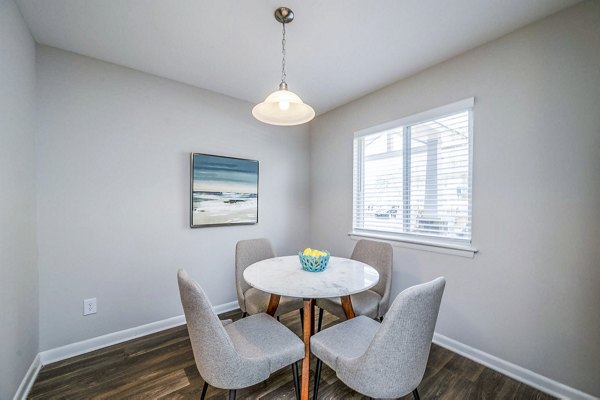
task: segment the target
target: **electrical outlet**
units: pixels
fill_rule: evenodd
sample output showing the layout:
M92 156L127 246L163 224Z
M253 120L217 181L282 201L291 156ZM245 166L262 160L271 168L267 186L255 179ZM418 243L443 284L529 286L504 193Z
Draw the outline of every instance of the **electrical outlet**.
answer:
M90 299L86 299L83 301L84 305L83 314L84 316L92 314L95 314L97 311L97 302L96 298L92 298Z

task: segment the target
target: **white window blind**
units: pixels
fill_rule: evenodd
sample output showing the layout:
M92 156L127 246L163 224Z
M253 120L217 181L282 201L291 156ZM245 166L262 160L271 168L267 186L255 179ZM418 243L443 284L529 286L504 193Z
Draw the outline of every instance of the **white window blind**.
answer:
M468 99L453 104L356 133L354 143L353 232L368 232L420 240L471 244L471 170L472 110L474 99Z

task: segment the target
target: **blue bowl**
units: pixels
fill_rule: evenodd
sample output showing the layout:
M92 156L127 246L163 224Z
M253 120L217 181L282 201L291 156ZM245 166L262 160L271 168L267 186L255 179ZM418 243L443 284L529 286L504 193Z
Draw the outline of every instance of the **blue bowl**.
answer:
M326 267L328 263L330 256L329 252L325 251L326 255L317 257L309 255L305 255L301 252L299 252L299 257L302 268L306 271L311 272L319 272L323 271Z

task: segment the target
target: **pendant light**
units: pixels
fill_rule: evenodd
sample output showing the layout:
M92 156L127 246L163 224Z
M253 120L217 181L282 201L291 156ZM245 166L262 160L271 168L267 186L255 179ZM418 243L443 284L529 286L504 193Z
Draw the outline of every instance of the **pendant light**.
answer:
M274 15L275 19L283 25L282 34L282 75L278 90L272 93L266 98L264 102L257 104L252 111L253 116L258 120L265 123L274 125L289 126L303 124L313 119L315 115L313 108L303 102L298 95L288 90L286 79L285 65L286 47L286 24L292 22L294 17L292 10L286 7L281 7L275 10Z

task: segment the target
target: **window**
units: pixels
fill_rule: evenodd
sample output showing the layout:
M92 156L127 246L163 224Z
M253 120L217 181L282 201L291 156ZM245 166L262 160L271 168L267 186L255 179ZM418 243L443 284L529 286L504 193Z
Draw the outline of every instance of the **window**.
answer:
M467 246L471 244L471 184L472 110L474 102L473 98L355 133L354 145L353 234L377 235L410 242L437 243Z

